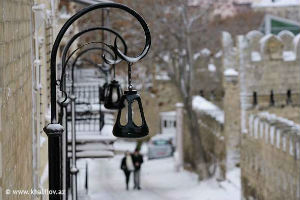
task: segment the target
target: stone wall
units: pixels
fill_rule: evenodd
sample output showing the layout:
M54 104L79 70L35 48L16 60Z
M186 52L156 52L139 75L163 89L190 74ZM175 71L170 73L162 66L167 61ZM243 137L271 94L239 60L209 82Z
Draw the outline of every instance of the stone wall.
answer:
M239 60L244 64L240 64L240 71L243 82L242 97L247 108L254 106L257 106L261 109L265 107L270 107L272 97L274 101L274 106L285 106L289 104L297 106L300 99L300 70L299 66L300 62L300 56L299 52L300 46L300 35L294 36L291 32L285 31L280 32L278 35L270 35L272 34L264 35L257 31L250 31L245 37L241 36L239 39ZM256 103L253 102L256 95ZM290 92L290 96L288 100L289 94Z
M237 157L233 160L240 161L243 193L243 198L248 200L259 199L265 200L288 199L299 199L299 155L298 125L294 124L300 122L299 106L300 96L300 40L300 35L295 35L288 31L283 31L276 35L269 34L265 35L257 31L252 31L244 35L238 36L235 41L230 34L225 32L222 34L223 54L223 66L224 72L223 85L225 92L225 96L223 100L225 117L224 130L227 160L232 161L229 150L232 150ZM226 163L227 171L230 164ZM269 113L261 113L266 110Z
M299 178L296 172L298 167L294 152L297 139L294 139L295 127L297 127L293 122L299 122L300 76L299 44L300 35L295 36L292 32L283 31L276 35L269 34L265 35L257 31L252 31L244 36L238 36L236 44L236 64L238 65L240 90L241 128L242 137L241 140L241 169L243 194L245 199L297 199L297 193L299 182ZM266 111L277 114L279 117L270 114L260 113ZM282 134L273 133L278 129Z
M300 131L300 126L289 120L277 116L275 115L264 112L257 114L251 114L248 121L247 121L248 133L243 135L242 146L241 166L242 168L242 185L244 197L246 199L253 199L276 200L286 199L293 200L299 199L300 195L300 177L299 172L300 166L299 162L300 156L300 139L299 135Z
M199 130L201 135L202 143L208 159L210 173L216 175L217 179L220 180L224 180L226 177L226 149L223 124L219 122L214 118L209 115L202 113L198 113L198 118Z
M20 197L5 195L6 189L31 189L33 185L33 163L32 144L33 140L32 135L33 128L32 115L32 100L33 96L32 91L32 64L31 60L32 50L32 34L31 30L32 22L32 0L15 1L7 0L0 1L0 87L1 109L0 118L1 122L0 135L0 199L31 199L31 195L25 195Z

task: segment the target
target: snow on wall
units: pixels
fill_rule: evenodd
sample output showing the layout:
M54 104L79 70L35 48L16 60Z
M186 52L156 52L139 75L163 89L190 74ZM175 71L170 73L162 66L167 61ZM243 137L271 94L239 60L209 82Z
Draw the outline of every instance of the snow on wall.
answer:
M252 62L261 62L265 60L274 59L280 59L284 61L294 61L300 57L299 53L300 41L300 33L296 37L292 32L285 30L281 31L278 35L268 34L264 35L264 34L258 31L254 30L246 34L246 38L248 43L247 46L249 50L250 58Z
M262 0L259 2L254 3L253 2L252 7L256 8L254 7L285 7L296 6L300 6L300 0L274 0L276 1L268 0Z
M229 68L224 71L224 76L238 76L239 74L235 69Z
M211 102L200 96L194 96L193 99L192 103L194 111L195 110L201 112L210 116L218 121L219 123L224 124L224 111L217 106Z
M265 144L275 145L276 148L280 149L284 152L288 152L292 156L297 155L295 156L299 157L300 147L300 125L292 121L285 118L279 117L273 114L266 112L262 112L255 115L251 114L248 121L249 129L249 136L254 138L263 140Z

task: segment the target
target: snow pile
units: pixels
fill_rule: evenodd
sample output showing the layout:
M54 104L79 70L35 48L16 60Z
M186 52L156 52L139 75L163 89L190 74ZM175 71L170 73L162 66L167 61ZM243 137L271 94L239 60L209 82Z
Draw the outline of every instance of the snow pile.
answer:
M212 117L218 121L218 122L223 124L224 122L224 111L222 110L217 106L211 102L200 96L194 96L193 99L192 103L193 109L206 114Z
M271 0L261 0L260 2L254 3L253 2L252 7L279 7L296 6L300 6L300 0L275 0L274 2Z
M227 69L224 71L224 76L238 76L239 74L235 69L231 68Z
M284 51L283 53L283 57L284 61L294 61L296 58L296 56L294 52L292 51Z
M171 79L167 72L162 72L160 73L155 75L155 79L157 80L166 81L172 80Z
M201 54L204 56L210 56L211 52L209 49L205 48L201 50Z

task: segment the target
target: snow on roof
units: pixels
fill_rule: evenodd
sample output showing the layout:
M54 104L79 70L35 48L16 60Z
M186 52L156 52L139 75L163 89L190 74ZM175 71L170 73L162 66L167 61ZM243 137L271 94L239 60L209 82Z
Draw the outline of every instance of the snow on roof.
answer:
M204 56L208 56L212 53L211 52L209 49L205 48L203 49L202 49L200 53Z
M176 111L169 111L165 112L160 112L160 115L163 116L176 116Z
M269 0L262 0L258 2L252 4L252 7L279 7L296 6L300 6L300 0L273 0L275 1Z
M113 1L105 0L72 0L73 2L82 4L87 5L92 5L97 4L103 2L111 2Z
M215 72L216 70L216 66L214 64L210 63L209 65L208 63L208 70L211 72Z
M232 68L228 68L230 69L226 69L224 72L224 75L227 76L237 76L240 74L234 69Z
M68 19L73 15L66 13L60 13L59 16L60 19Z
M215 54L215 58L220 58L223 54L224 53L220 50Z
M206 114L212 117L218 121L219 122L223 124L224 122L224 111L222 110L217 106L211 102L200 96L194 96L193 99L192 103L193 109Z
M195 53L193 57L195 59L193 60L197 60L201 55L201 52L196 52L198 53Z
M163 55L162 59L166 62L170 62L170 58L169 54L164 54L166 55Z

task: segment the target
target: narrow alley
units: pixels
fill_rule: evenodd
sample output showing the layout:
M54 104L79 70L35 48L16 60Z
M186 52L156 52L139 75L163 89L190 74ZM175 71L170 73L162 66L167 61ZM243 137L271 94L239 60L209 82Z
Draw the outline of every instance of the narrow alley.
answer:
M125 188L125 178L120 166L122 155L118 155L110 159L93 159L79 160L79 163L88 162L89 169L88 196L88 200L131 200L135 199L146 200L214 200L240 200L240 173L238 168L228 172L226 181L218 182L213 178L200 182L197 179L197 175L187 171L176 172L175 169L174 157L152 160L148 160L145 157L145 162L142 168L141 182L142 190L133 190L133 176L131 175L130 189L128 192ZM130 151L134 145L127 142L122 144L122 150L127 145ZM84 181L83 175L81 180L83 183Z

